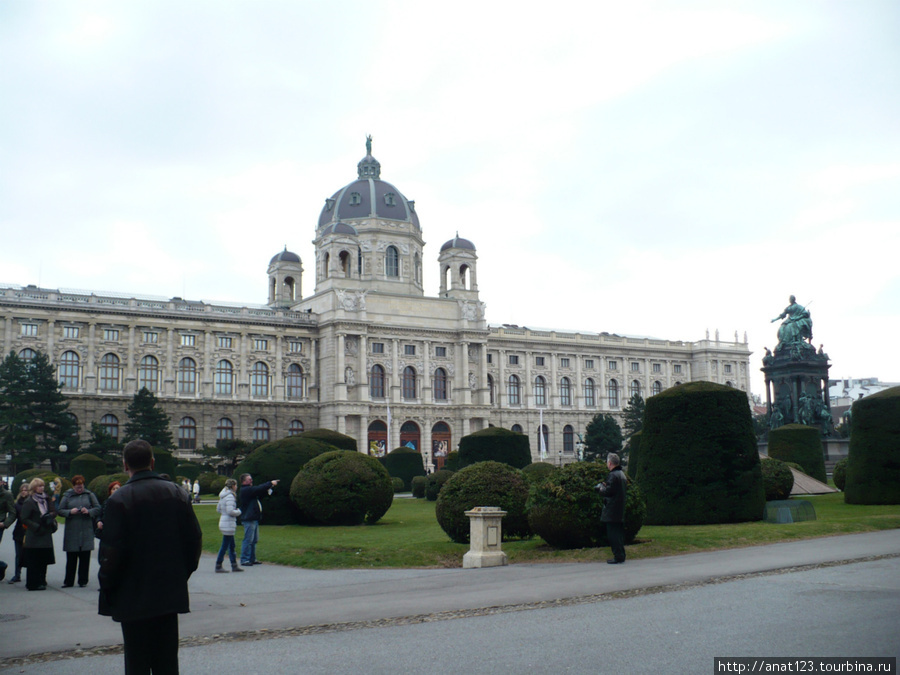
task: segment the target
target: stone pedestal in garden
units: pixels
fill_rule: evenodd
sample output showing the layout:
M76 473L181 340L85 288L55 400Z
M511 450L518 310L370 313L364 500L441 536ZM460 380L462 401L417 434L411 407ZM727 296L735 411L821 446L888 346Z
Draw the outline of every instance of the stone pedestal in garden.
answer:
M476 507L464 513L470 520L470 550L463 556L463 568L477 568L508 565L507 555L501 550L501 541L502 537L501 522L506 513L498 507Z

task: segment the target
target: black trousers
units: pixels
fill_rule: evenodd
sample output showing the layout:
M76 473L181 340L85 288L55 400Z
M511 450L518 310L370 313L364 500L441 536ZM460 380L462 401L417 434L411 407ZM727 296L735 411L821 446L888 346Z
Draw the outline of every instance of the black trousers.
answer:
M65 585L73 585L75 580L76 572L76 567L78 574L78 582L80 586L86 586L89 580L89 568L92 551L71 552L67 552L67 558L64 582Z
M143 620L121 622L124 643L125 675L178 675L178 615L174 613Z
M613 556L615 560L621 562L625 560L626 556L624 544L624 523L607 522L607 535L612 551Z

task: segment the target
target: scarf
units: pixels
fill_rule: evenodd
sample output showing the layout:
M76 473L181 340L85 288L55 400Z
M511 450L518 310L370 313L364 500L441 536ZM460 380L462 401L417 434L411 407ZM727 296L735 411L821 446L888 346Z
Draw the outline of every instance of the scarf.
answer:
M41 515L45 515L48 511L47 503L47 499L46 495L40 493L36 493L32 495L39 508Z

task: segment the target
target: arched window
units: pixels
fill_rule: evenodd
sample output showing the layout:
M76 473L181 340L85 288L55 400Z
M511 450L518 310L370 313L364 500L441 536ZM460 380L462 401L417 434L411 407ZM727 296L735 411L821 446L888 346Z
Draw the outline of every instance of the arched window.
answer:
M405 399L415 399L417 394L416 379L416 371L411 365L404 368L402 376L402 397Z
M385 255L385 276L395 278L399 277L399 253L397 248L393 246L388 246Z
M341 272L344 277L350 277L350 254L345 249L339 253L339 263L341 268Z
M595 390L595 384L593 380L588 377L584 382L584 394L585 406L589 407L593 407L596 405Z
M253 441L261 441L268 442L270 437L270 426L267 420L260 418L255 421L253 432Z
M369 381L370 387L370 398L385 398L385 369L380 365L376 364L372 367Z
M560 405L565 406L571 406L571 386L570 381L567 377L563 377L560 381Z
M518 376L514 374L511 374L508 379L508 401L510 405L520 405L520 381Z
M619 407L619 389L618 384L616 380L610 380L608 384L608 389L607 394L609 406L610 408L614 408Z
M66 389L77 389L80 382L80 360L78 354L73 351L66 351L61 355L59 367L59 380L62 387Z
M563 432L563 453L573 453L575 448L574 443L574 428L570 425L565 425Z
M288 398L298 399L303 397L304 393L304 380L302 367L297 364L291 364L288 369L287 382L287 394Z
M633 380L630 385L629 392L629 397L641 396L641 386L639 380Z
M517 424L513 424L511 428L511 431L519 433L523 433L523 429L521 425Z
M117 441L119 437L119 422L117 417L111 414L107 414L102 417L100 421L100 425L104 432Z
M37 352L29 348L21 350L18 355L20 359L27 363L33 360L37 356Z
M100 365L100 389L106 391L116 391L119 389L120 375L120 362L119 357L111 353L107 353L101 358Z
M190 417L183 417L180 422L178 432L178 445L179 449L196 449L196 421Z
M435 370L433 391L435 400L447 400L447 373L442 367Z
M197 382L197 368L196 363L192 358L186 357L180 360L176 369L177 391L180 394L195 394Z
M489 400L491 405L494 405L495 401L494 380L491 374L487 374L487 380L489 391Z
M159 391L159 363L157 358L151 355L147 355L140 360L138 371L138 389L145 388L149 391L154 393Z
M290 422L288 430L288 436L296 436L304 431L304 426L302 421L294 419Z
M223 417L218 421L216 429L216 440L232 440L234 437L234 425L232 420L226 417Z
M656 395L662 392L662 387L661 382L657 381L654 381L651 387L651 395Z
M536 376L534 383L534 404L537 406L542 406L546 405L546 384L543 376Z
M264 397L268 396L269 388L269 371L268 366L262 361L254 363L252 367L250 376L251 392L251 396L256 397Z
M215 395L231 395L233 392L233 383L234 377L233 370L233 366L231 362L223 359L217 362L214 377Z

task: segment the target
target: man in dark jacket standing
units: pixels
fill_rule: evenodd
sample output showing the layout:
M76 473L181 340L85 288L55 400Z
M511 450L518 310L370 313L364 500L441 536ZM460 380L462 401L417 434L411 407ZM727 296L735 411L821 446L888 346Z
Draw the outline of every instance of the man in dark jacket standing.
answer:
M624 544L624 517L627 485L627 481L620 465L619 455L610 452L607 461L607 466L610 472L604 482L597 485L596 489L604 495L604 504L601 514L601 521L606 523L608 539L612 550L613 558L608 560L607 564L620 564L625 562L626 555Z
M241 565L245 567L259 564L256 558L256 545L258 541L258 532L262 509L259 499L278 484L279 480L273 480L256 486L252 486L252 478L251 474L246 473L241 475L241 485L239 496L241 515L241 522L244 528L244 534L241 549Z
M187 494L179 487L163 479L153 471L154 461L151 446L144 440L134 440L125 445L124 466L131 479L106 501L100 553L100 614L110 616L122 626L126 674L178 673L178 614L189 612L188 579L198 566L201 550L201 530Z

